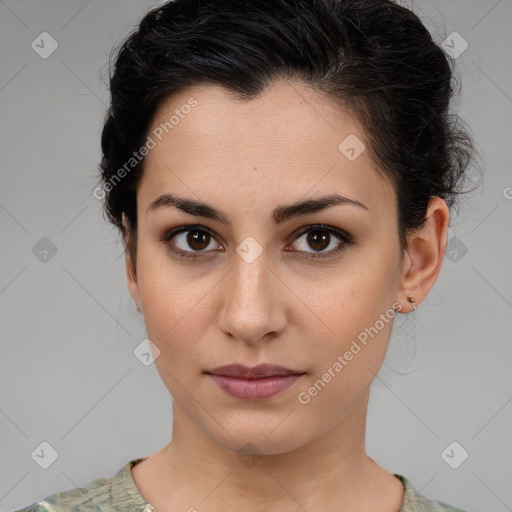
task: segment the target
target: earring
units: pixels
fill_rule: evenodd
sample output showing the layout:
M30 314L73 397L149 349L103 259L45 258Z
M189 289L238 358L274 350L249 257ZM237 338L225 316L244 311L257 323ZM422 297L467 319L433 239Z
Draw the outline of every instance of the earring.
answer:
M142 313L142 310L140 304L136 303L136 308L139 313Z
M409 297L407 298L410 303L411 303L413 311L416 310L417 306L415 299L413 297Z

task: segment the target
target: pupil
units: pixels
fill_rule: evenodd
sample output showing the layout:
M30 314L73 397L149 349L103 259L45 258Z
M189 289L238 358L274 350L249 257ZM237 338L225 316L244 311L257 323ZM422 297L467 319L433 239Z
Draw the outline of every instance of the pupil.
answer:
M197 250L201 250L206 248L208 246L208 242L207 238L210 237L208 233L201 231L198 230L194 231L190 231L187 237L187 243L193 248ZM200 247L194 245L199 243Z
M311 231L308 236L308 242L312 248L319 251L325 249L329 245L328 240L329 236L325 231L321 231L317 230L318 231Z

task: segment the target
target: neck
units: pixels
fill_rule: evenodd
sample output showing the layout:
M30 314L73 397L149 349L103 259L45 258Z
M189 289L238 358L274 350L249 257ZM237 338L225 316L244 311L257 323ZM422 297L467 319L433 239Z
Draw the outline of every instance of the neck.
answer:
M159 512L164 512L169 503L178 504L181 510L206 510L215 512L225 510L228 503L230 509L272 512L277 511L313 510L321 507L333 510L366 509L380 510L383 496L396 480L394 499L396 507L389 510L398 510L402 499L397 501L397 491L402 489L400 482L369 458L364 450L366 413L368 398L367 394L347 415L341 422L312 441L294 450L280 454L243 456L220 445L200 430L184 411L175 403L172 442L154 456L155 477L160 483L152 482L160 489L165 489L164 493L151 492L147 485L147 498Z

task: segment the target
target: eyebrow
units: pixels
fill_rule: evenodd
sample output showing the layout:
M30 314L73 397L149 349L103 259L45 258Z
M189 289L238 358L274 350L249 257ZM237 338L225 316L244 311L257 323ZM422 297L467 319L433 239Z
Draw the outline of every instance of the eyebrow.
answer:
M369 211L367 207L358 200L349 198L338 194L332 194L326 196L299 201L294 203L277 207L273 212L272 217L275 225L280 224L292 218L321 211L333 206L342 205L347 205L363 209ZM168 193L160 195L148 206L146 214L162 207L168 206L172 206L184 212L194 216L199 216L220 222L228 226L232 226L228 218L223 212L204 202L180 197Z

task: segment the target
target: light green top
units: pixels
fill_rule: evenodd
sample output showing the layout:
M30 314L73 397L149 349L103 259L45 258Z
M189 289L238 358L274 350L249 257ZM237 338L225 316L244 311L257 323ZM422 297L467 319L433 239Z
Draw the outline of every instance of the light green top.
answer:
M139 458L128 461L112 478L101 477L93 480L86 484L85 487L53 494L31 505L15 512L66 512L70 511L83 512L158 512L144 499L136 485L131 474L131 468L145 458ZM461 509L453 507L443 502L429 499L417 492L405 477L395 474L401 481L405 490L403 503L398 512L465 512Z

